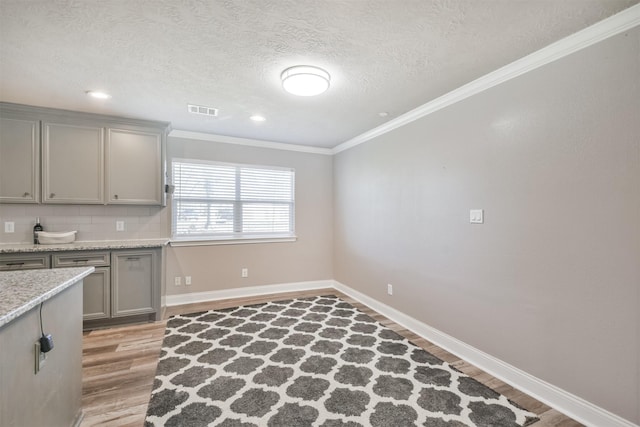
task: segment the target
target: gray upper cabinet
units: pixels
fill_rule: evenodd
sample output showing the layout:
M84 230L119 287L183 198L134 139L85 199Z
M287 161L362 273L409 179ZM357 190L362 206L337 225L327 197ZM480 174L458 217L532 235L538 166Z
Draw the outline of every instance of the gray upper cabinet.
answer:
M43 193L42 202L47 203L104 204L104 129L99 127L52 123L45 123L43 125L43 156L42 160L43 182Z
M109 128L107 132L106 150L107 184L106 191L108 204L162 205L163 201L163 133L157 130L136 130Z
M0 117L0 202L13 203L39 203L40 142L39 125L39 120L18 119L7 117Z
M169 123L143 120L138 120L6 103L0 102L0 203L95 204L165 205L166 197L164 192L165 170L165 145Z

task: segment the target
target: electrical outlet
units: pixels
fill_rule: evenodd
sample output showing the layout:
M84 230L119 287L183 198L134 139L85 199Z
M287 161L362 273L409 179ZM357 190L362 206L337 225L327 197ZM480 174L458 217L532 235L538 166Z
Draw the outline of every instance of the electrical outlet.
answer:
M185 284L186 286L190 286L192 283L191 276L185 276Z
M241 274L242 278L247 278L248 276L248 268L242 268Z
M391 284L387 284L387 291L388 295L393 295L393 285Z
M7 222L4 223L4 232L7 233L14 233L15 231L15 224L16 223L7 221Z
M39 340L35 342L34 352L35 354L35 374L39 374L38 373L44 366L46 361L47 355L47 354L42 352L41 350L41 346Z
M175 286L182 286L181 278L180 276L177 276L174 278L174 282Z
M116 221L116 231L122 232L120 231L125 231L125 221L119 220L120 221Z

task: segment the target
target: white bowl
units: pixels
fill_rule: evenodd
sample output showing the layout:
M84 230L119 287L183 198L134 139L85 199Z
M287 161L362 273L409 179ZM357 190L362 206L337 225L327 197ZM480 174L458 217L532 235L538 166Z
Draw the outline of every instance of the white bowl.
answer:
M58 244L71 243L75 241L77 231L61 232L51 232L40 231L36 232L39 244Z

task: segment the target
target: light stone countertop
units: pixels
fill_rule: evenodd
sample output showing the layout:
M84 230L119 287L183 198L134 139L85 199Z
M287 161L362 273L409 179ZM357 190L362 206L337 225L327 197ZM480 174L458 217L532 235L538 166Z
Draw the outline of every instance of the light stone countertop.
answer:
M94 271L94 267L75 267L69 268L26 270L0 272L0 328L45 301L65 290Z
M31 253L48 252L71 251L96 250L130 249L139 248L149 248L162 247L168 244L169 238L163 239L118 240L92 241L78 241L71 243L47 245L23 244L0 244L0 254L21 253Z

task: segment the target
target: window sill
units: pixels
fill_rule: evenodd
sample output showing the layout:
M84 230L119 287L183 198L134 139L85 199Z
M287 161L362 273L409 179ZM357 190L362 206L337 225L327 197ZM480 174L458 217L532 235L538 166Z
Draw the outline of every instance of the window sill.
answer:
M253 237L249 238L211 239L182 239L170 240L169 245L173 247L205 246L229 245L246 244L282 243L289 242L293 242L297 241L297 236L291 236L287 237L271 237L257 238Z

